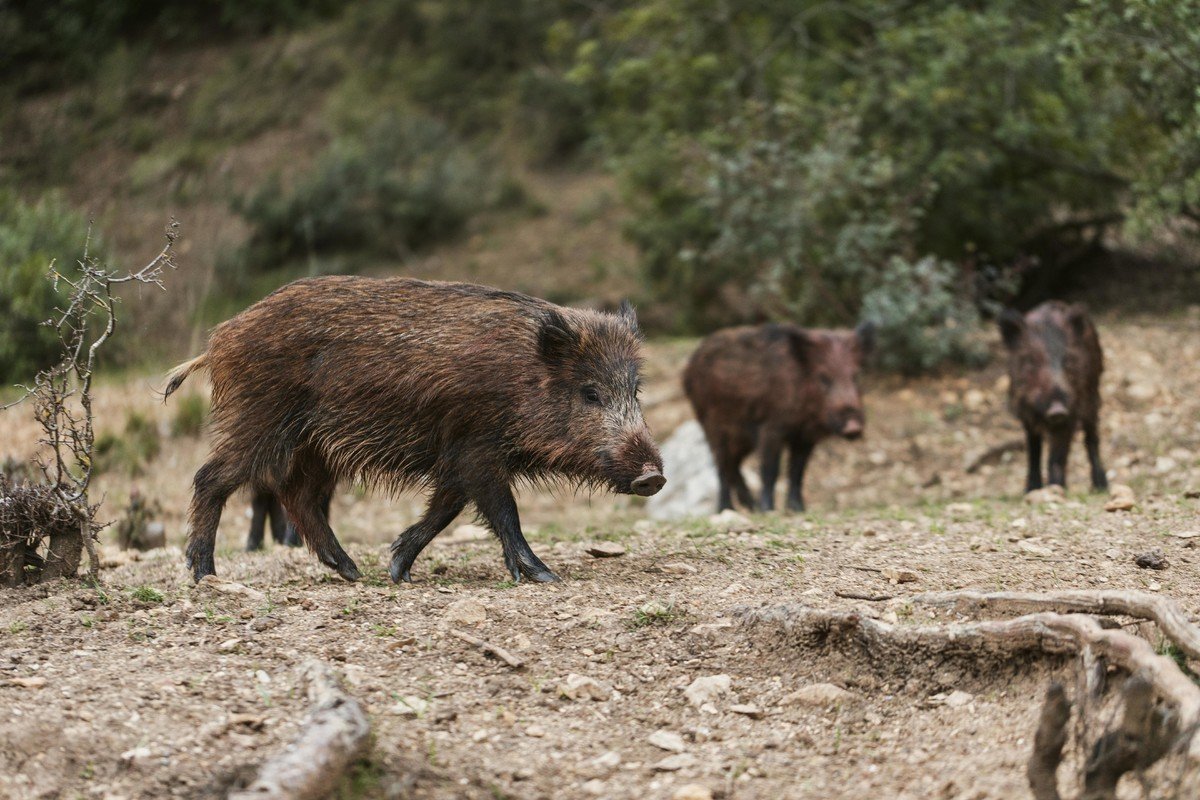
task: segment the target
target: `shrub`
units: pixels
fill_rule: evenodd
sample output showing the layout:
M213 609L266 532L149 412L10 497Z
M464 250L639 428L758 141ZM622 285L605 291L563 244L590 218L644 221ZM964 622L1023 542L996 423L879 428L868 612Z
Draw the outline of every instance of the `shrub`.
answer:
M131 412L127 415L123 434L119 435L111 432L107 432L96 437L94 449L95 467L97 472L107 472L120 469L132 476L140 475L147 464L157 457L161 449L161 437L157 426L152 420L137 412Z
M202 432L208 409L208 402L201 394L194 392L181 397L175 404L176 410L171 422L171 436L176 437L196 437Z
M472 216L495 203L500 182L483 160L462 144L441 124L424 116L388 115L358 135L348 135L336 140L310 173L301 177L292 188L286 188L277 177L235 206L253 228L252 236L235 258L234 267L254 273L304 258L318 263L345 256L405 256L458 235Z
M11 192L0 190L0 381L8 382L31 379L36 372L54 361L59 351L57 335L53 329L41 324L51 316L60 297L46 275L52 262L66 270L83 256L88 234L88 222L72 210L56 195L48 195L34 203L26 203ZM88 247L93 255L98 255L100 246L94 237Z

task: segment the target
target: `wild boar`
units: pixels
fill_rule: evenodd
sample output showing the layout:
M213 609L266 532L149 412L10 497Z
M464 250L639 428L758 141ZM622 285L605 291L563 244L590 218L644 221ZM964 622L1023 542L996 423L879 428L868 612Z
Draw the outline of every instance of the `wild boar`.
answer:
M1028 466L1026 492L1043 487L1041 462L1043 439L1049 439L1048 478L1051 485L1066 486L1066 470L1071 441L1076 431L1082 427L1091 470L1091 483L1095 490L1107 488L1106 472L1101 460L1098 421L1100 402L1099 384L1104 365L1098 334L1085 308L1078 304L1049 301L1024 314L1012 309L1006 310L999 319L999 328L1008 354L1009 408L1024 426L1027 446Z
M393 492L419 486L429 491L428 512L392 543L391 579L411 580L410 569L420 551L470 503L500 539L506 565L514 580L557 581L523 537L511 485L560 477L579 484L639 495L654 495L665 483L660 455L642 415L639 399L641 338L634 310L626 302L616 314L560 307L525 295L468 284L338 276L299 280L280 289L213 330L205 353L173 370L164 393L169 396L195 369L208 368L212 382L212 452L195 477L186 557L196 580L214 573L213 550L222 507L232 492L245 483L275 492L302 539L321 561L348 580L358 579L359 569L338 543L319 505L340 479Z
M684 373L684 388L706 436L716 464L719 481L718 511L733 507L731 492L746 509L772 510L783 448L789 449L787 510L804 511L802 487L806 465L817 442L834 435L853 440L863 436L865 422L858 377L874 342L874 325L865 322L853 331L808 330L790 323L721 329L705 339L691 357ZM757 504L741 475L740 464L757 446L761 463L762 490Z

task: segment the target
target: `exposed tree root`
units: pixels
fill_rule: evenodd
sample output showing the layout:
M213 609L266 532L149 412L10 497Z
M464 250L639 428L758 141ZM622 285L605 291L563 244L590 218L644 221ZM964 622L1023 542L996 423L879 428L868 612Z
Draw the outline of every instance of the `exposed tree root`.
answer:
M984 610L1020 613L1044 611L1106 615L1123 615L1152 621L1190 658L1200 660L1200 630L1193 626L1181 608L1170 598L1135 591L1103 590L1099 591L1067 591L1047 593L1029 593L1003 592L987 593L963 591L920 594L909 598L911 602L924 605L951 606L964 613L977 614Z
M348 767L363 755L368 743L370 723L358 703L340 688L337 675L329 666L320 662L311 661L305 664L303 671L308 681L308 694L312 707L309 719L296 739L281 752L263 764L254 781L246 789L232 792L228 800L312 800L329 796Z
M1098 665L1112 665L1131 675L1123 690L1124 710L1122 724L1102 731L1085 758L1081 800L1115 799L1117 782L1130 770L1146 770L1172 749L1185 754L1193 766L1200 758L1194 734L1200 724L1200 688L1187 677L1172 658L1156 653L1146 640L1119 629L1105 629L1093 616L1040 612L1010 619L917 626L889 624L857 612L819 610L803 606L779 606L739 611L748 626L777 628L786 636L822 645L852 645L875 662L910 663L914 655L992 658L1023 654L1079 654L1085 670L1084 696L1100 690L1091 681ZM1110 612L1164 621L1186 642L1194 632L1180 610L1167 599L1122 592L1073 592L1051 595L977 594L968 592L918 596L914 602L994 608L1103 608ZM1036 800L1060 800L1056 775L1067 739L1072 706L1060 684L1050 685L1027 770L1032 792ZM1086 725L1083 706L1090 698L1080 697L1080 719Z

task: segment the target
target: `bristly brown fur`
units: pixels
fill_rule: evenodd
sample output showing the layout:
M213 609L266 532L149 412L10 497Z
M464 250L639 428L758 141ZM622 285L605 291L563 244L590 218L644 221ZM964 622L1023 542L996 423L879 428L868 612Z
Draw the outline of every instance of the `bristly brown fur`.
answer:
M315 518L304 526L305 492L326 492L338 481L353 481L392 493L421 485L449 505L475 501L495 485L557 477L626 492L648 463L662 466L636 400L640 355L639 338L632 313L616 315L559 307L525 295L473 285L400 279L329 277L297 281L279 290L214 330L206 354L173 372L171 391L201 362L209 367L212 383L213 456L197 476L191 536L211 528L213 500L244 483L276 490L305 541L343 574L351 571L327 540L310 529L329 527ZM586 406L579 397L585 385L604 397L603 407Z
M803 510L802 487L805 466L815 444L830 435L861 436L864 420L857 378L873 340L873 326L866 324L855 331L810 330L786 323L720 330L704 340L690 359L683 376L685 391L705 432L716 463L720 485L718 509L732 508L733 494L746 508L768 510L774 508L774 488L784 447L790 449L788 509ZM739 472L742 461L757 447L761 456L763 489L757 503Z

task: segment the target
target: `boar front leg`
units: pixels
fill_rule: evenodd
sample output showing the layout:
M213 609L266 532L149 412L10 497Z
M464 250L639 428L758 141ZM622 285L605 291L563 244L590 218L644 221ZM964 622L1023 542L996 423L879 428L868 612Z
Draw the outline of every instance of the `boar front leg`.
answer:
M406 529L391 545L392 558L390 568L390 575L393 582L412 582L410 571L413 563L423 549L460 514L466 504L466 498L458 488L440 483L433 491L425 515L415 524Z
M1066 488L1066 471L1073 430L1069 428L1053 430L1049 435L1048 483Z
M789 461L789 479L787 501L787 510L795 512L803 512L805 508L802 494L804 475L808 461L813 451L814 445L811 441L795 440L790 444Z
M1026 424L1025 427L1028 467L1025 491L1028 492L1042 488L1043 484L1041 460L1042 456L1042 446L1043 442L1042 435L1032 425Z
M520 582L522 576L535 582L556 582L560 579L533 553L521 530L517 506L509 485L499 481L493 484L481 487L472 496L480 515L501 541L506 565L515 582Z
M1100 439L1098 429L1098 424L1095 419L1084 423L1084 437L1091 470L1091 480L1093 489L1099 491L1107 490L1108 484L1106 470L1101 460L1099 449L1100 445Z

